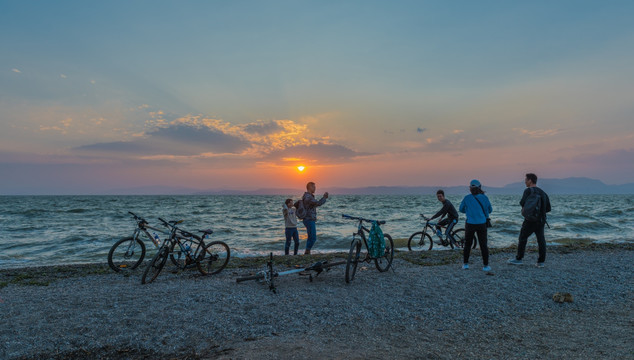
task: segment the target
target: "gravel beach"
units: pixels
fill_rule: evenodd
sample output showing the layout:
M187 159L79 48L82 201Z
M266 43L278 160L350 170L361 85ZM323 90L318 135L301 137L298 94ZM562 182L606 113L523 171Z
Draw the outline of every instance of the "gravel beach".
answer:
M372 264L363 264L352 284L344 281L345 266L334 267L310 282L307 277L294 274L276 279L277 293L273 293L263 284L253 281L236 284L236 277L262 270L263 259L252 260L235 265L212 277L201 277L194 269L176 273L169 267L152 284L140 285L141 269L127 275L115 274L101 264L78 266L0 270L0 358L5 359L198 359L307 358L352 359L419 358L439 359L462 358L487 359L519 358L634 359L634 245L629 244L577 247L550 247L545 268L535 268L536 253L528 252L523 266L512 266L505 263L513 254L513 249L494 251L491 257L492 273L483 272L478 250L472 253L470 270L461 270L461 251L434 251L430 253L397 253L393 271L379 273ZM344 254L289 258L280 257L275 270L283 271L298 263L308 264L322 258L341 260ZM571 293L574 301L562 303L553 302L554 293Z

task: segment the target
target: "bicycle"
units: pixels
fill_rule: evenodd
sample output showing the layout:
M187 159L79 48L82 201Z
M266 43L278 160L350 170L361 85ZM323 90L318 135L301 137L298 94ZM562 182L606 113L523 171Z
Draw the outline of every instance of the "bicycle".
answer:
M342 218L358 221L357 231L353 233L353 238L351 242L350 249L348 256L345 274L345 281L348 283L353 280L356 273L357 267L359 262L369 262L373 260L377 269L382 272L388 271L392 264L394 248L392 237L388 233L383 233L385 243L385 247L381 256L373 257L370 252L366 238L365 233L370 233L370 230L362 224L365 222L380 225L385 224L385 221L371 220L342 214ZM367 251L362 261L360 259L360 253L362 245L365 245Z
M434 244L431 237L438 234L435 228L438 224L436 223L432 223L429 218L425 217L423 213L419 215L426 221L422 231L419 231L412 234L408 240L408 248L410 251L431 250ZM448 238L439 237L441 242L438 244L446 247L449 246L453 249L456 248L462 248L464 245L464 235L465 229L461 228L459 229L453 230Z
M280 272L274 271L273 266L273 254L271 251L269 260L267 263L266 270L259 272L255 275L238 278L236 280L237 283L250 280L263 280L269 286L269 290L276 294L276 289L274 282L274 278L277 277L296 273L309 276L309 281L312 282L314 277L316 277L324 271L329 271L331 267L344 264L347 262L345 261L333 262L323 261L317 262L307 267L298 269L294 269ZM312 272L316 273L313 278Z
M214 232L211 229L199 230L202 234L201 237L176 226L184 221L166 221L159 218L163 225L169 229L169 237L165 239L159 250L145 270L141 280L142 284L150 283L155 280L163 268L169 256L179 269L184 269L194 264L202 275L211 275L216 274L223 270L229 262L230 256L230 250L227 244L221 241L212 241L205 244L205 239Z
M143 261L146 254L146 248L144 242L140 239L143 237L149 239L156 249L160 249L160 240L157 232L164 234L168 234L163 230L150 226L145 219L129 211L128 213L133 217L136 223L136 227L132 236L123 238L114 243L108 254L108 264L113 271L118 272L125 270L132 270L137 268ZM152 236L148 230L153 230L154 234Z

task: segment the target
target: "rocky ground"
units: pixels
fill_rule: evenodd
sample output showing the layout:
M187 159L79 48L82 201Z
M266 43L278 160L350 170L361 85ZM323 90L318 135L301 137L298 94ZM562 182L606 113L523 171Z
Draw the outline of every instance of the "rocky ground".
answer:
M535 252L529 252L523 266L506 265L514 249L495 250L491 257L492 273L482 272L479 251L474 251L470 270L461 270L461 251L406 252L396 254L393 271L379 273L372 264L363 264L352 284L344 281L344 266L335 267L310 281L306 276L290 275L276 279L277 293L270 292L266 285L253 281L237 284L235 278L261 270L266 259L231 260L230 267L217 275L202 278L194 269L178 273L168 267L152 284L140 285L142 269L125 274L115 274L102 264L0 270L0 359L179 359L324 358L341 359L428 358L432 359L467 358L499 359L508 358L595 358L634 359L634 280L634 245L628 243L619 245L559 246L550 247L545 268L534 268ZM344 258L344 254L276 257L275 269L281 271L325 259L333 261ZM554 302L555 293L571 293L573 302Z

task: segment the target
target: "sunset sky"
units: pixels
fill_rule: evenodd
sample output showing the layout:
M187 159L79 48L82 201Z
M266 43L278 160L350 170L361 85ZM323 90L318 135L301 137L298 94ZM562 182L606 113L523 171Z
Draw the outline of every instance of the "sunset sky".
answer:
M634 181L634 1L142 1L0 1L0 194L97 194L119 189L147 186L169 186L204 189L302 188L308 180L316 181L319 189L387 185L466 185L473 177L492 187L523 180L525 172L536 172L541 178L590 177L615 185Z

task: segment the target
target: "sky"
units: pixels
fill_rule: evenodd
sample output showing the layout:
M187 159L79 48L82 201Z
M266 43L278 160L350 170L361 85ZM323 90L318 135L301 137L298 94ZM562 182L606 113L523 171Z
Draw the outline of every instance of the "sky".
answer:
M332 187L396 186L466 186L473 177L491 187L521 181L529 171L543 178L590 177L611 184L634 183L634 1L280 1L0 1L0 194L101 194L123 189L156 186L212 190L252 190L262 188L304 188L307 181L317 182L318 193Z

